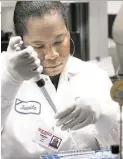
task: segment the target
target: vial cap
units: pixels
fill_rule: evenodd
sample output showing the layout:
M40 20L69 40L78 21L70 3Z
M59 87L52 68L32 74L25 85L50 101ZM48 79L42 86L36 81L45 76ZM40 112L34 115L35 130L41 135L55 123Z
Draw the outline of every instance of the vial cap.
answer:
M119 154L119 145L113 145L112 144L111 149L112 154Z

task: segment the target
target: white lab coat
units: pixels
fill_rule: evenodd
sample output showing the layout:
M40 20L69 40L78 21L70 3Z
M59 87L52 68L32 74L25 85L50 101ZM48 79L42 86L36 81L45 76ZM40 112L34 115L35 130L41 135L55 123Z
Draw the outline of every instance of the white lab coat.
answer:
M58 128L54 130L64 136L64 142L60 150L65 150L87 148L98 149L99 145L104 146L109 145L113 143L117 143L118 135L118 128L119 126L116 117L117 117L118 107L116 103L111 100L110 95L110 91L111 83L107 76L105 72L96 66L80 60L74 57L70 57L64 70L60 77L57 91L47 75L42 75L46 82L46 86L52 98L56 104L57 110L61 109L72 103L73 99L74 101L76 97L81 97L85 103L95 105L98 111L100 109L102 113L100 118L95 125L90 125L82 129L73 132L73 137L76 143L74 144L69 134L65 132L63 132ZM40 155L48 153L54 153L54 152L32 141L35 136L36 130L39 125L50 129L55 125L54 113L40 90L33 80L26 81L22 83L18 90L14 100L9 100L9 95L13 93L13 87L18 87L16 83L13 82L9 79L3 73L2 84L2 88L4 88L1 99L2 99L2 150L2 159L26 159L30 158L34 159L38 159ZM26 107L30 107L32 114L25 114L26 110L20 108L21 106ZM32 106L35 107L35 112L33 109L31 110ZM5 99L4 94L6 97ZM4 91L7 90L7 92Z

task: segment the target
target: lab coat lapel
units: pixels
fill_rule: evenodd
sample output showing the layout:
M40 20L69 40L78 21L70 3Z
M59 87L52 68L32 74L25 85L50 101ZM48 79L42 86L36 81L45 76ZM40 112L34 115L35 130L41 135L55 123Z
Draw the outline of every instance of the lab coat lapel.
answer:
M74 67L74 61L73 57L69 57L68 61L64 70L60 76L59 81L57 92L56 98L55 100L58 111L62 109L64 109L64 105L65 107L70 105L74 102L74 98L75 98L72 92L73 91L72 89L72 85L70 83L71 78L78 73L78 69L72 67Z

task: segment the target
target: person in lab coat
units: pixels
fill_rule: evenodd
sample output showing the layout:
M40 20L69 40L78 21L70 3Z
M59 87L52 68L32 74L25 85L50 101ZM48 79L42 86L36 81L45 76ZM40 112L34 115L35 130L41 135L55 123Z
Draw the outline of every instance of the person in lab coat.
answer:
M1 86L1 94L2 136L2 159L25 159L29 158L38 159L40 155L54 153L54 150L39 143L36 135L38 130L47 129L43 132L50 134L54 132L58 137L61 136L60 140L62 143L59 151L64 150L82 149L85 148L100 149L100 147L108 146L118 142L118 119L117 121L118 105L114 102L113 102L110 96L110 89L112 85L106 73L95 65L85 62L70 55L70 35L67 22L67 17L66 8L58 1L20 1L16 3L13 17L16 36L11 38L6 52L2 53L2 58L1 63L2 67ZM40 74L45 81L45 85L55 104L58 112L55 114L40 89L35 82L34 78ZM23 42L26 48L21 50ZM72 130L69 132L66 130Z

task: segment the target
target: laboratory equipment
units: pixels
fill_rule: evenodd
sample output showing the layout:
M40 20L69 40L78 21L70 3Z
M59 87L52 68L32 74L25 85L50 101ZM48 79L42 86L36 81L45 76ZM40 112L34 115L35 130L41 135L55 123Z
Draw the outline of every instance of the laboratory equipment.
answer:
M120 159L122 159L122 134L123 136L122 131L122 123L123 125L122 120L122 113L123 99L123 92L122 94L123 90L123 80L117 80L113 85L111 88L110 94L111 94L112 99L118 103L120 108L120 142L119 140L120 144Z
M119 152L119 145L112 145L111 148L112 158L115 159L120 159Z
M50 155L46 155L40 156L40 159L118 159L120 158L116 158L116 154L114 157L114 154L112 154L112 149L111 147L111 150L107 150L103 151L101 150L97 151L87 150L78 150L66 151L60 152L57 154ZM116 151L117 147L116 146L115 146L111 146L113 147L113 151L114 153L114 148L115 150L116 153ZM115 148L115 147L116 147L116 150Z

